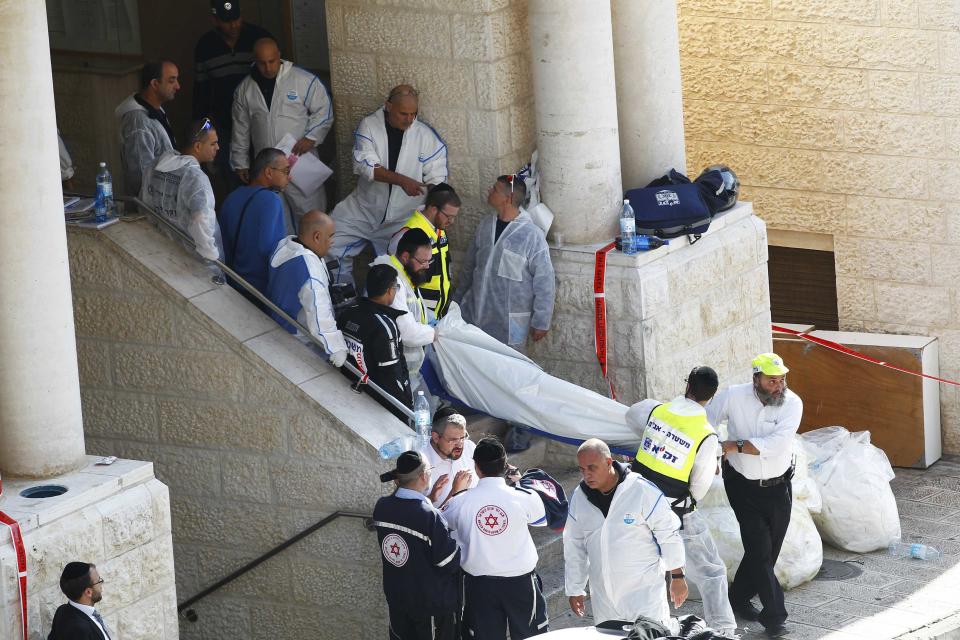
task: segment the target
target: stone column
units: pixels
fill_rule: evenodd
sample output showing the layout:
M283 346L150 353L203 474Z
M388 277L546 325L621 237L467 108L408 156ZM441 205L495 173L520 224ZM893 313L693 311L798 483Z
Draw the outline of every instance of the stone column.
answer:
M49 477L82 466L85 455L71 293L59 170L56 122L46 15L44 2L0 0L0 58L8 63L0 65L0 115L0 138L4 146L0 158L0 283L0 471L10 476Z
M675 0L612 0L614 50L619 121L620 149L624 189L641 187L673 168L686 172L677 9Z
M538 145L540 160L542 198L556 216L550 234L568 244L585 244L611 239L616 233L621 195L621 177L610 1L606 0L530 0L528 8Z

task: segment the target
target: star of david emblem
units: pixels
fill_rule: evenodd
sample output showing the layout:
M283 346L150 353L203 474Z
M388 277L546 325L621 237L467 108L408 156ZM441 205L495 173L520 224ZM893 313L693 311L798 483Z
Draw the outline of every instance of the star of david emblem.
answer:
M475 524L482 533L489 536L494 536L499 535L508 529L509 520L506 512L498 506L494 505L486 505L477 511L475 518Z
M485 525L491 528L497 526L498 520L496 516L492 515L488 515L485 519Z
M395 543L391 545L390 549L390 553L396 556L400 556L400 551L399 546Z

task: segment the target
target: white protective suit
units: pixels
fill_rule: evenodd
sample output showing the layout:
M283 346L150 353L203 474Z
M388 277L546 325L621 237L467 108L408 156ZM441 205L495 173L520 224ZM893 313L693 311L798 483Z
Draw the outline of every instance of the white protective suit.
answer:
M728 584L726 567L708 527L708 523L698 510L683 515L683 527L680 531L686 554L685 570L688 581L694 584L701 596L706 623L718 631L733 631L736 627L736 621L728 597ZM698 502L708 493L717 474L719 453L719 436L711 435L702 442L696 454L691 472L689 491L694 500ZM626 423L637 433L642 436L652 411L661 403L656 400L648 399L632 405L626 414ZM670 402L670 410L680 415L698 415L706 412L700 404L681 395Z
M643 615L665 623L670 617L664 572L684 565L684 547L679 532L680 520L670 508L668 500L655 485L632 471L616 488L606 519L599 509L590 502L579 484L570 498L568 519L563 533L565 572L565 592L567 596L585 595L588 581L595 623L615 619L631 621Z
M180 154L175 151L169 151L160 157L154 166L148 169L144 176L140 199L168 221L191 237L195 244L196 253L208 260L222 259L223 253L221 237L215 211L215 198L209 179L203 172L198 162L193 156ZM161 225L162 230L176 240L181 241Z
M235 91L232 109L233 127L230 151L230 165L233 170L249 168L251 160L262 149L277 146L285 135L289 134L297 141L304 137L314 140L320 146L334 123L332 103L327 89L317 76L284 59L277 76L269 110L260 88L251 76L244 78ZM326 197L323 185L307 194L291 182L282 193L297 223L305 213L313 209L326 210ZM318 155L316 146L310 153Z
M58 132L59 155L61 180L63 182L71 179L75 174L75 168L70 154L61 136L59 130Z
M414 398L421 389L433 407L436 401L429 392L420 373L425 356L424 347L432 343L435 336L435 330L420 318L425 318L427 322L433 318L432 313L425 305L403 269L399 267L389 255L382 255L377 257L371 265L386 264L398 271L397 280L400 286L392 304L392 308L408 312L395 319L403 342L404 357L407 365L411 384L411 391ZM334 237L339 235L339 227Z
M353 171L358 177L357 187L333 209L332 214L336 222L336 230L331 255L340 260L340 268L335 276L338 282L349 282L352 277L353 259L370 241L377 255L386 254L391 238L424 203L425 195L413 197L407 195L402 188L374 180L374 167L389 168L389 150L384 111L382 107L361 120L354 134ZM431 126L418 119L405 131L395 171L425 184L437 184L448 180L447 148L445 142Z
M311 334L325 345L326 353L337 366L342 365L347 353L347 347L342 334L337 326L332 303L329 293L329 274L325 262L307 247L296 241L296 235L282 238L271 257L269 267L268 294L273 302L290 313L291 306L286 300L277 298L278 291L282 297L285 288L291 293L295 290L299 309L294 316L298 322L309 329ZM287 262L302 257L306 271L301 274L298 269L281 269ZM296 279L296 282L282 283L288 287L278 286L277 277ZM297 337L307 344L313 344L300 333L298 328Z
M174 150L169 136L160 122L149 117L147 110L135 100L132 94L115 109L115 116L119 119L121 128L121 157L125 189L128 194L139 194L147 171L154 166L159 158L166 153Z
M493 337L519 351L524 352L529 328L549 330L552 317L556 288L555 276L544 232L534 224L528 212L521 208L519 216L510 223L495 243L496 216L486 216L479 224L460 273L460 280L452 299L460 305L464 320L477 326Z

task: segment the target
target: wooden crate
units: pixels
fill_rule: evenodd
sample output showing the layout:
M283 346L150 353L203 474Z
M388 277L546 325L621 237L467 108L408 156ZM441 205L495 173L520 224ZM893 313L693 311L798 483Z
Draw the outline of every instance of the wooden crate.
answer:
M873 444L884 450L894 466L927 468L941 457L941 442L939 399L939 383L872 364L792 336L774 332L774 349L790 369L787 385L805 401L800 433L827 426L842 426L852 431L869 430ZM940 375L937 338L911 336L825 331L812 331L810 335L838 343L869 356L903 368L932 375Z

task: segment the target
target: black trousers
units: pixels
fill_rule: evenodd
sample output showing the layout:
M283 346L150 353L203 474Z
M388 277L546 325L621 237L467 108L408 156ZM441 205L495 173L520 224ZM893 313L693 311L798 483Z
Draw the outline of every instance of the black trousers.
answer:
M464 575L465 584L464 595L465 600L463 634L464 640L506 640L508 626L511 640L520 640L549 632L545 598L542 593L542 581L535 571L521 576L505 578L499 577Z
M389 640L460 640L460 627L457 614L453 612L441 616L419 617L412 617L402 610L389 606Z
M728 464L723 464L723 477L729 501L738 521L745 552L729 591L730 602L735 609L745 606L753 596L758 595L762 604L760 622L766 627L775 626L784 622L787 617L782 589L773 571L790 521L792 502L792 489L789 481L771 487L760 487L755 482L748 480Z

